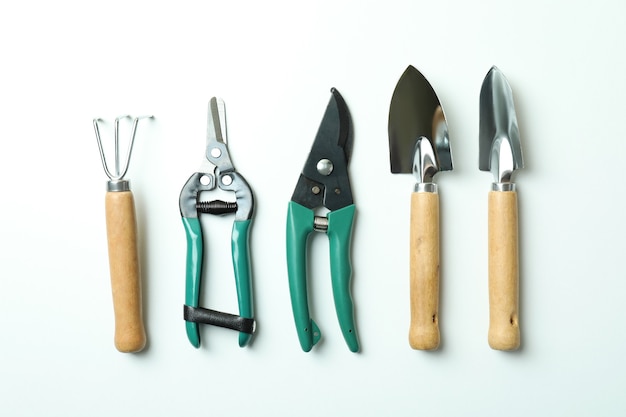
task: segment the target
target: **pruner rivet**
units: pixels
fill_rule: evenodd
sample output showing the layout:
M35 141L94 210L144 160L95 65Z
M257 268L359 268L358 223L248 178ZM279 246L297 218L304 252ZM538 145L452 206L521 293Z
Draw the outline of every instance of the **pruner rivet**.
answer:
M317 164L317 168L318 172L322 175L329 176L332 172L334 167L332 162L328 159L321 159Z
M205 186L206 186L210 185L212 181L210 176L206 175L203 175L200 179L200 183Z
M229 175L224 175L221 179L221 180L224 185L229 186L232 184L233 180L233 178Z
M317 195L318 194L322 191L321 190L319 186L313 186L311 190L313 194Z

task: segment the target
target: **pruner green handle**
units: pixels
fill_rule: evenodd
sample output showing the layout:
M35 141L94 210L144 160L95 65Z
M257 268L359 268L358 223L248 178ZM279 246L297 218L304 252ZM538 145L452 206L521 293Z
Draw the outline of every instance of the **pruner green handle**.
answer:
M306 243L309 234L313 231L314 219L314 212L294 202L289 202L287 219L286 242L287 261L289 284L292 308L298 336L302 349L306 352L310 351L313 345L317 343L321 336L319 329L315 323L310 317L309 312L306 276Z
M313 211L291 200L288 207L286 238L287 248L287 259L289 283L293 313L300 344L303 350L307 353L320 340L321 334L316 324L310 317L307 290L307 274L306 245L309 234L314 230L315 215ZM326 232L329 238L332 287L337 316L345 340L351 352L357 352L359 348L358 338L354 321L354 309L350 290L352 271L350 256L351 238L355 208L353 204L327 214L328 226Z
M327 233L329 240L331 274L334 302L340 326L345 340L350 350L355 353L359 350L359 346L354 319L354 308L350 289L351 285L352 271L350 254L351 250L351 240L355 208L353 204L328 214L328 228Z
M253 319L251 272L249 249L249 234L251 219L243 221L235 221L233 225L231 242L233 266L238 299L239 317L247 319ZM185 305L194 308L199 308L200 288L203 265L203 245L201 224L198 218L190 218L182 217L187 239L186 278ZM186 321L186 330L189 341L197 349L200 345L200 339L198 321ZM247 345L252 337L252 333L239 331L239 344L242 348ZM222 321L238 317L205 309Z
M187 242L186 267L186 276L185 305L196 308L199 306L199 299L202 268L203 250L202 231L199 219L182 217L183 224L185 229ZM189 341L194 347L199 348L200 342L199 328L197 322L186 321L186 330Z
M252 283L251 278L251 268L249 246L249 232L252 219L246 220L234 221L233 225L231 242L233 266L238 300L239 316L244 318L253 319ZM239 332L239 346L243 347L247 345L252 337L252 333Z

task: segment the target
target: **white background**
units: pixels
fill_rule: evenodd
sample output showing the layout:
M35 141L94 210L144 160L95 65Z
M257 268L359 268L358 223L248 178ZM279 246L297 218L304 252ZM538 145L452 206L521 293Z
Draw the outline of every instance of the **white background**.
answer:
M0 414L10 416L212 415L289 416L539 415L614 416L625 414L626 348L624 241L626 200L623 196L624 124L626 9L622 1L319 1L306 3L268 0L260 2L178 2L173 7L157 2L4 2L0 9L0 172L2 179L0 230ZM203 326L199 351L187 342L182 315L185 280L185 238L178 207L179 190L203 160L207 104L212 95L224 98L227 107L230 151L234 164L254 189L257 206L251 238L258 331L251 347L238 348L236 332ZM350 172L357 212L353 241L353 293L362 352L350 354L339 331L331 294L326 238L316 234L310 253L312 311L324 338L309 354L300 350L291 313L285 262L285 210L334 86L340 90L351 110L355 133ZM389 174L387 121L390 98L398 78L409 63L421 70L437 91L448 119L455 171L437 175L442 209L441 348L435 352L412 351L408 344L408 225L413 176ZM495 352L487 346L488 316L486 214L491 175L478 170L478 96L483 77L494 63L506 74L514 93L527 168L517 174L520 216L522 349L514 353ZM155 115L154 120L141 122L128 175L137 203L148 346L142 354L122 354L115 350L104 215L105 184L91 119L112 120L124 113ZM204 306L236 312L236 299L230 262L230 216L206 221L209 251L203 298Z

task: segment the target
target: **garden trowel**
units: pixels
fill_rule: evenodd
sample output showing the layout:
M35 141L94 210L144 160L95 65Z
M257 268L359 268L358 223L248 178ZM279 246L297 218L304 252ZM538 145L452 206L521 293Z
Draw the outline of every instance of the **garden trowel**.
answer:
M523 161L518 126L511 88L502 72L494 66L488 73L483 82L480 94L479 159L479 169L493 173L494 181L489 195L488 208L489 293L490 315L488 341L491 348L498 350L516 350L520 344L520 335L518 319L519 294L518 223L517 194L512 178L514 171L523 167Z
M439 199L437 186L433 181L433 176L440 171L452 170L452 160L449 142L447 125L443 110L435 92L424 76L412 66L408 66L398 82L391 100L388 126L391 173L414 173L417 181L411 200L410 259L410 296L411 316L409 336L409 342L412 349L429 350L436 349L440 342L438 319L440 258L439 253Z

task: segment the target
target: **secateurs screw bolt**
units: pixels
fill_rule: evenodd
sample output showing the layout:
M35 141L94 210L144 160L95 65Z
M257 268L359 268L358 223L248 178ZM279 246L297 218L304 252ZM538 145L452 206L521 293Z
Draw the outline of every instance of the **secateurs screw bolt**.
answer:
M350 257L351 237L355 210L347 168L350 155L352 138L350 116L346 105L342 97L336 89L331 89L332 95L328 105L309 155L288 206L288 211L286 233L288 273L292 307L299 341L302 349L307 353L320 340L321 334L317 324L310 318L307 290L307 273L306 244L309 234L314 231L326 233L329 239L332 287L336 311L344 338L350 350L356 352L360 349L354 319L353 303L350 291L352 272ZM316 216L314 210L324 207L330 211L324 216Z
M254 203L253 193L243 176L236 171L231 161L227 145L225 106L223 101L214 97L210 100L208 115L207 142L205 158L198 172L192 174L182 189L179 200L180 210L187 237L186 284L184 315L187 336L190 342L197 349L200 345L199 323L214 325L239 331L239 344L242 348L248 344L255 329L252 293L251 268L249 250L249 232L253 215ZM232 257L238 302L239 315L231 314L199 307L200 292L203 270L203 233L199 215L203 213L218 215L235 213L231 237ZM200 201L200 193L217 189L235 192L236 202L212 201Z
M102 163L106 174L109 178L105 200L106 221L110 271L115 319L115 333L114 342L117 349L122 352L137 352L142 350L146 343L146 337L142 314L141 280L137 249L137 232L134 200L129 181L123 178L127 172L135 138L138 123L140 119L153 117L149 116L135 117L133 121L125 162L120 166L119 124L121 119L130 119L130 116L122 116L115 119L114 149L115 165L112 172L107 163L100 136L99 125L100 119L94 119L93 123Z

